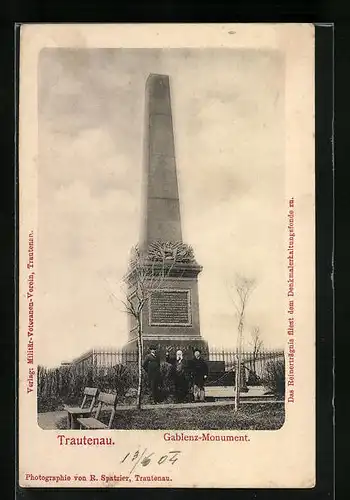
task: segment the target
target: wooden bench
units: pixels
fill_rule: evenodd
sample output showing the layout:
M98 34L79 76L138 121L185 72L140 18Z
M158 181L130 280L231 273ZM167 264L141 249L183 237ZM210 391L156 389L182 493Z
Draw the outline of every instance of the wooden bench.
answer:
M67 421L68 429L78 429L79 427L77 423L77 417L90 416L96 402L96 398L98 393L98 389L94 388L86 387L84 390L84 395L83 400L80 407L70 407L65 404L64 408L67 412ZM88 406L89 400L90 402L89 406Z
M117 396L112 394L100 393L98 397L98 405L96 413L95 418L91 417L83 417L76 419L80 425L80 429L111 429L112 424L115 416L116 411L115 408L117 400ZM111 412L108 425L105 424L99 420L100 415L102 408L104 405L111 408Z

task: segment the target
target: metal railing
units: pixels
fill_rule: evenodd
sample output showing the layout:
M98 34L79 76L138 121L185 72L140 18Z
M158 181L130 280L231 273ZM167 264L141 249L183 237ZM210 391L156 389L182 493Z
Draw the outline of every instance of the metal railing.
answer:
M137 363L138 355L138 351L125 351L121 349L111 349L94 349L87 352L75 359L70 364L78 367L78 372L82 374L86 373L90 368L106 368L118 365L123 365ZM266 367L268 362L280 360L284 359L284 350L263 350L258 352L248 351L241 352L241 359L248 376L250 371L262 379L266 371ZM210 348L208 361L220 361L225 363L225 371L229 371L234 370L237 358L236 351L232 349Z

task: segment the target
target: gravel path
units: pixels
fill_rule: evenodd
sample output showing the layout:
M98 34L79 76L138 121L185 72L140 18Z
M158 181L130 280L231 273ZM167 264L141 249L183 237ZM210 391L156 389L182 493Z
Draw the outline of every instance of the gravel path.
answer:
M49 430L53 430L58 428L57 426L57 422L61 420L63 417L67 416L67 412L65 411L54 411L56 412L51 412L39 413L38 416L38 424L42 429Z

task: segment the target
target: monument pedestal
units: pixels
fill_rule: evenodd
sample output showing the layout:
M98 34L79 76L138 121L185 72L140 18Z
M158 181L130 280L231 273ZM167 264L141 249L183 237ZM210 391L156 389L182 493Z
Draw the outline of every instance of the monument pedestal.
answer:
M150 246L146 259L140 261L140 257L137 257L128 275L128 301L134 303L137 310L141 294L148 297L142 308L140 317L142 328L144 348L144 353L146 353L150 345L155 344L163 356L166 350L171 347L173 352L181 348L188 357L192 358L194 348L201 349L203 357L208 358L208 344L201 336L200 332L198 286L198 275L202 268L195 261L192 250L189 246L182 243L173 244L159 242ZM129 340L124 350L137 350L137 330L138 324L135 316L129 315ZM138 281L141 275L143 277L142 286ZM160 256L161 250L165 253Z

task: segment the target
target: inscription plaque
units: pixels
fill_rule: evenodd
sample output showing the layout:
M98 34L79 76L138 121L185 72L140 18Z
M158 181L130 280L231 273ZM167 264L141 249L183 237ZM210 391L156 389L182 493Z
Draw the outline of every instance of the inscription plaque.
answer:
M191 325L190 302L190 290L160 290L152 294L150 302L150 325Z

